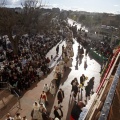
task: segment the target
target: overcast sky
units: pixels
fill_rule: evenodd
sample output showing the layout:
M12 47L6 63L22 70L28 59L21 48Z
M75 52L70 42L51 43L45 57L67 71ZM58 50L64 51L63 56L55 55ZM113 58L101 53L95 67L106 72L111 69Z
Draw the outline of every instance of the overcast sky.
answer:
M43 2L41 3L45 4L49 4L47 5L55 7L60 7L61 9L65 9L70 10L68 9L74 10L78 10L92 12L100 12L115 13L120 13L120 0L42 0ZM8 6L13 7L21 6L20 5L21 1L23 2L24 0L6 0L8 5ZM0 0L1 1L3 0Z

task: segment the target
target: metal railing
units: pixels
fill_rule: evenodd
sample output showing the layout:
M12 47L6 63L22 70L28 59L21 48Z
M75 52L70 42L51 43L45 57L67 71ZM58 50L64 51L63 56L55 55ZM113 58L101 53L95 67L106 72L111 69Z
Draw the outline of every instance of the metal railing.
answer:
M21 110L23 109L21 109L20 98L21 98L20 94L16 91L15 87L13 87L10 83L6 82L0 82L0 89L5 90L9 90L15 97L16 95L17 100L17 104L18 102L17 106L14 106ZM6 103L5 103L3 98L5 97L1 98L0 99L2 102L5 107L6 105ZM1 97L2 97L2 96L1 95ZM13 108L14 108L14 107L13 106Z
M8 89L10 92L12 88L15 88L8 82L0 82L0 89Z
M0 82L0 89L8 89L8 82Z
M17 98L18 104L16 107L21 110L22 110L20 100L20 96L15 90L14 88L13 91Z
M117 85L119 81L120 75L120 62L119 65L117 69L117 72L116 73L112 84L108 94L104 104L99 118L98 120L107 120L107 119L110 109L113 99Z
M117 52L113 57L113 59L112 59L110 64L108 68L109 69L105 75L101 85L99 86L97 92L96 90L97 95L95 96L93 100L90 100L90 105L88 100L88 103L84 109L83 107L83 110L81 114L80 115L79 120L92 120L92 116L94 115L94 111L95 113L97 108L98 110L99 106L104 107L100 105L102 104L101 103L104 101L101 101L102 97L105 96L104 93L105 92L107 87L108 87L108 83L110 87L111 86L113 79L112 79L111 83L110 80L109 80L113 70L114 69L116 64L119 59L120 54L120 50L118 51ZM105 119L101 119L99 120L103 120ZM106 97L105 98L106 100ZM102 108L101 109L102 111Z
M5 89L11 91L9 92L13 92L11 93L15 95L13 96L16 96L18 102L17 106L14 106L21 110L23 109L21 109L20 98L21 98L20 93L17 93L20 91L16 91L15 87L13 87L10 83L6 82L0 82L0 89L4 89L5 91ZM4 98L1 99L5 107L5 105L6 105L3 99Z

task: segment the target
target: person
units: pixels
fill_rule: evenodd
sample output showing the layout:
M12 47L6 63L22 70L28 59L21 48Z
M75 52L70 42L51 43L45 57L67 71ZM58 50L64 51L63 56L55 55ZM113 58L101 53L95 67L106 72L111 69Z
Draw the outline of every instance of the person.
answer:
M82 46L80 50L80 55L84 54L84 50Z
M58 88L60 83L61 77L61 73L60 64L58 63L55 68L54 77L54 78L56 81L56 85Z
M55 71L53 75L53 79L56 80L58 79L58 75L56 74L59 74Z
M79 116L82 111L82 108L86 106L85 105L82 101L77 102L79 103L75 102L71 112L71 119L78 120Z
M56 50L56 55L58 55L59 51L59 45L57 45Z
M46 69L46 65L42 63L41 67L41 71L44 73L45 76L47 72Z
M63 44L62 47L62 53L63 53L65 48Z
M52 82L50 85L50 93L54 96L55 96L56 90L55 86Z
M14 120L13 116L12 118L10 114L11 113L7 113L6 118L5 120Z
M33 117L32 115L33 119L33 120L37 120L40 119L41 120L42 119L42 115L40 111L39 112L40 106L39 104L36 100L33 105Z
M66 49L64 49L64 51L62 53L62 58L65 63L65 59L67 55Z
M89 46L87 46L85 54L86 57L87 55L88 54L90 50L89 51Z
M89 80L90 92L93 93L94 81L95 77L93 77Z
M49 88L48 84L44 84L43 91L47 94L49 90Z
M83 87L84 86L85 76L83 73L82 76L80 78L80 83Z
M49 120L49 117L47 112L46 109L43 108L42 111L42 120Z
M65 63L65 67L68 61L69 61L69 57L66 55L65 55L64 59L63 59Z
M56 118L53 120L61 120L57 118Z
M71 91L70 97L72 96L72 94L74 95L74 97L75 97L74 93L71 93L75 91L76 87L73 87L78 85L78 81L77 81L77 78L75 78L71 81L72 89ZM76 92L75 93L76 93Z
M75 77L71 82L72 88L71 93L73 89L73 85L75 85Z
M86 95L84 96L86 96L86 100L85 100L87 103L87 99L90 99L90 89L89 82L88 82L86 87L85 88Z
M55 68L55 72L59 73L60 72L61 72L60 64L58 63Z
M60 105L61 107L60 102L61 104L64 98L64 91L60 88L57 95L58 103L59 107Z
M22 120L21 115L20 117L20 113L16 113L15 118L15 120Z
M58 118L60 120L61 120L61 119L63 116L63 112L61 108L61 107L54 106L54 114L55 118Z
M51 60L53 60L53 55L51 55Z
M26 116L25 116L21 119L23 120L27 120Z
M45 102L47 101L47 96L45 92L43 90L42 93L40 96L40 103L43 103L45 106Z
M59 66L61 74L62 79L63 78L65 67L65 65L63 64L65 64L63 60L62 60L60 61L59 62Z
M71 58L69 58L67 62L66 67L72 67L72 63L73 59Z
M49 66L50 60L50 59L51 58L47 57L45 62L47 63L47 66Z
M40 80L40 79L43 75L44 74L41 70L41 68L37 68L36 72L37 72L38 79Z
M45 109L47 112L47 110L44 104L42 103L40 103L40 109L39 109L42 114L42 110Z
M87 64L87 57L84 62L84 67L85 71L88 65Z
M73 97L76 99L77 94L79 90L78 89L78 85L76 83L73 87Z
M57 73L56 86L59 88L60 83L61 79L61 72L60 72L58 73Z

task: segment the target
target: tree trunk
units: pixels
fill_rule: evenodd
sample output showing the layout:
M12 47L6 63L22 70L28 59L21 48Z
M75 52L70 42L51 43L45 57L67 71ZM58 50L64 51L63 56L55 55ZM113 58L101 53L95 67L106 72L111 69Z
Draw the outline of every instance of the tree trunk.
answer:
M19 37L16 35L14 39L13 38L11 32L9 32L8 36L11 43L12 44L13 52L15 55L18 55L18 47L19 43L18 45L19 41Z
M18 42L15 40L14 39L11 43L13 48L13 51L14 55L18 55Z

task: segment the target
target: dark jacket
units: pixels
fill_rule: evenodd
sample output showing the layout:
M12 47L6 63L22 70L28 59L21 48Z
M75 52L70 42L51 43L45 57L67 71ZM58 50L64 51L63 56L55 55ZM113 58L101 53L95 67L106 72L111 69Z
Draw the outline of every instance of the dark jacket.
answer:
M90 90L93 89L94 84L94 80L92 79L90 79L89 84Z
M81 76L80 79L80 84L84 85L83 84L85 83L83 83L85 80L85 76Z
M64 97L64 91L59 91L57 95L58 100L62 100Z
M89 83L85 88L86 93L86 97L90 96L90 88Z
M78 103L75 103L71 112L71 116L76 120L78 120L79 116L82 111L81 108L76 104Z
M78 88L76 84L74 87L73 85L73 90L76 95L78 92Z
M47 113L43 112L42 115L43 120L49 120L49 117Z
M59 50L59 44L56 48L57 53Z
M54 111L55 118L57 118L61 119L61 117L56 109Z

